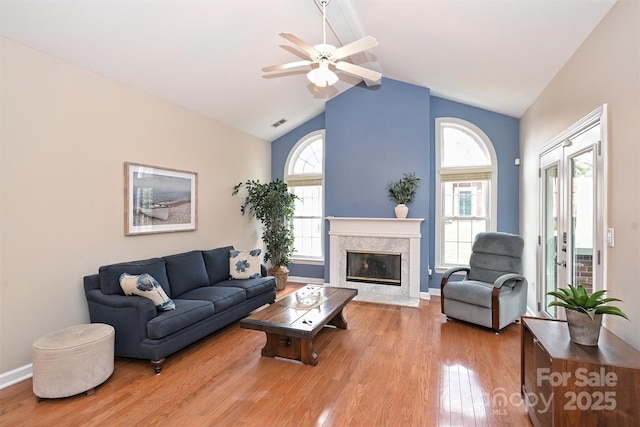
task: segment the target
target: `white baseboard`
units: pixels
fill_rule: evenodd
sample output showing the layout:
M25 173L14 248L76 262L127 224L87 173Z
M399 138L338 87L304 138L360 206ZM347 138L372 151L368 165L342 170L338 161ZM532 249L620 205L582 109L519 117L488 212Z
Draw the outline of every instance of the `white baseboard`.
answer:
M17 383L25 380L32 377L33 371L32 363L24 366L20 367L8 372L0 374L0 389L3 389Z
M533 310L527 305L526 316L535 317L539 317L539 313L537 313Z
M319 278L312 278L297 276L289 276L287 281L294 283L312 284L317 285L328 285L323 279ZM420 299L430 300L432 295L436 296L440 296L441 289L437 288L429 288L429 292L420 292Z
M312 278L296 276L289 276L287 280L293 283L298 283L320 285L328 285L323 279L317 278ZM431 295L438 296L440 295L440 288L429 288L429 292L420 292L419 299L431 300Z
M324 279L318 278L312 278L296 276L288 276L288 281L293 283L312 284L319 285L323 285L325 284Z

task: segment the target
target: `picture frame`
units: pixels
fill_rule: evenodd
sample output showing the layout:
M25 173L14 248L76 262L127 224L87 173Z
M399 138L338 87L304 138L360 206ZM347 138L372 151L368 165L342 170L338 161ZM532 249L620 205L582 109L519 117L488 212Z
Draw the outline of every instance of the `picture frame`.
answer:
M195 231L197 227L197 173L130 162L125 162L124 172L125 184L125 235L132 235L188 231Z

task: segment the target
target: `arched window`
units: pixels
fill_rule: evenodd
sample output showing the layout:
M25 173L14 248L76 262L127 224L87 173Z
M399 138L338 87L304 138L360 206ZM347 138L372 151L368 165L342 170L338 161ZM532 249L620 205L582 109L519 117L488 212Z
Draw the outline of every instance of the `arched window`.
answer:
M437 118L435 122L436 126L436 233L435 261L437 267L447 268L454 265L468 264L472 245L477 233L496 230L497 193L497 159L492 143L483 131L469 122L453 118Z
M323 247L323 188L324 166L324 129L309 134L302 138L291 150L285 164L284 179L288 185L291 192L299 197L296 204L293 222L295 241L294 245L295 249L293 259L323 260L324 256Z

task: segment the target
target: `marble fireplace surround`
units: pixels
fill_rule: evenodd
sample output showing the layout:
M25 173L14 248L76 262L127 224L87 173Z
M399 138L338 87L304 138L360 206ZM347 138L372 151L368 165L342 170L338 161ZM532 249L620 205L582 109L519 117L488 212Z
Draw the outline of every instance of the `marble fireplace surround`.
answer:
M327 217L330 223L330 259L329 263L330 279L330 285L358 289L358 295L354 300L418 307L420 298L420 241L421 237L420 228L423 219L419 218L398 219L394 218L367 218ZM353 250L391 252L401 252L401 286L393 286L371 283L354 282L346 280L346 250Z

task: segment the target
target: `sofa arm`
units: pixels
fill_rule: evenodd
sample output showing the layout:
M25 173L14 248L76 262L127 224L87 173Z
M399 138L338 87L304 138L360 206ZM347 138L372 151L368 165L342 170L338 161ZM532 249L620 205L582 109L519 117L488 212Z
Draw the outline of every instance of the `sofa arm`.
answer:
M89 310L90 319L92 323L104 323L113 326L115 330L115 352L116 356L135 357L141 357L140 350L140 342L147 338L147 322L158 315L155 306L151 300L138 296L110 295L104 294L100 289L92 289L85 292Z
M91 290L86 293L87 300L101 306L114 310L131 308L140 313L146 324L147 321L157 316L157 309L150 299L134 295L129 296L117 295L108 295L99 290Z

